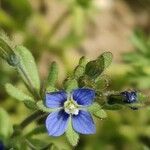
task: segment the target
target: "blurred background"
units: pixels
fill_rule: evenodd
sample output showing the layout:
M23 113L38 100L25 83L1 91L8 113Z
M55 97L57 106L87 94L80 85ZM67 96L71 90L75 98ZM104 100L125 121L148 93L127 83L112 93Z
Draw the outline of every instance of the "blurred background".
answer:
M4 30L13 40L17 44L22 44L32 51L38 65L41 81L45 80L47 76L50 63L55 60L59 65L59 70L60 68L58 86L60 86L65 77L72 71L73 67L77 65L80 57L84 55L89 59L93 59L103 52L108 51L112 52L114 57L113 63L107 71L109 83L108 89L119 91L131 89L135 89L149 95L150 89L150 0L67 0L0 0L0 28ZM114 112L108 111L108 119L97 121L97 134L90 136L82 136L78 146L74 149L81 150L150 150L150 109L146 109L142 109L137 111L129 110L121 110L118 112ZM24 105L17 102L7 95L4 89L4 84L10 82L22 88L23 84L13 68L11 68L2 60L0 60L0 105L8 111L11 117L11 121L15 124L20 122L30 111L25 108ZM61 137L57 139L54 139L46 137L47 139L55 142L62 147L71 149L65 138Z

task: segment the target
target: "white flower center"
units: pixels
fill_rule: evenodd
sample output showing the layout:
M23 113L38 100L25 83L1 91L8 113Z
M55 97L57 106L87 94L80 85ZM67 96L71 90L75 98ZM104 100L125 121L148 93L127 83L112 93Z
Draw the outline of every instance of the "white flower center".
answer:
M69 114L78 115L79 111L77 103L73 100L67 100L64 104L64 108L65 112Z

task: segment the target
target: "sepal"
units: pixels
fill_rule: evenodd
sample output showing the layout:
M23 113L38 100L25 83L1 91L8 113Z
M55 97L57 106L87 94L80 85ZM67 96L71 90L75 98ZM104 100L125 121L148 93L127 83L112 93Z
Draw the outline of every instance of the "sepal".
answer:
M43 101L41 100L36 103L38 109L44 112L50 113L54 111L57 111L57 109L51 109L45 106Z
M69 119L70 119L68 123L68 127L66 131L66 135L67 139L72 146L76 146L78 144L79 138L79 134L76 132L74 130L72 126L71 120L71 116Z
M96 117L101 118L99 119L103 119L107 117L107 114L101 107L97 102L94 102L89 108L88 106L88 111Z

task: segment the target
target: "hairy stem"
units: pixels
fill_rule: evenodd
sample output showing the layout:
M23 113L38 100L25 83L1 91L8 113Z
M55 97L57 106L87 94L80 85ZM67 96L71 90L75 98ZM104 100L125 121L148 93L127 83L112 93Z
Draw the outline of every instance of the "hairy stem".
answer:
M27 138L25 141L29 147L33 150L37 150L37 149Z
M36 120L37 120L46 115L46 113L39 111L37 111L35 112L26 118L26 119L21 122L20 127L22 129L23 129L31 123Z
M29 85L27 85L33 95L36 99L40 100L40 96L38 92L36 91L31 81L26 72L20 64L19 63L18 68L22 73L27 81Z

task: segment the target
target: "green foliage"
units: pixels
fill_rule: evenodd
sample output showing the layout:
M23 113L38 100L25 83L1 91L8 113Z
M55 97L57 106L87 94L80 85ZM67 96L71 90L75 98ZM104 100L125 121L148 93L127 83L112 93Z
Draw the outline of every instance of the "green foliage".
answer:
M35 110L37 109L36 102L34 101L29 100L25 100L24 103L26 107L30 109Z
M103 107L103 109L108 110L119 110L124 109L124 105L119 104L115 104L111 105L106 103Z
M87 62L85 57L81 57L79 61L79 64L78 65L74 70L72 75L66 79L65 79L63 84L65 89L68 91L72 91L73 89L78 88L78 85L80 85L80 80L79 82L80 78L80 77L84 76L85 71L85 67Z
M96 60L91 61L87 63L85 71L86 75L87 75L92 78L95 79L100 75L101 75L102 72L111 64L112 60L112 53L108 52L104 52L103 54L99 56Z
M101 121L101 125L100 125L96 135L92 136L92 138L82 138L81 144L76 149L127 149L141 149L146 146L141 147L142 143L149 145L149 111L145 110L136 111L131 113L128 109L123 109L133 107L144 108L144 106L149 106L149 98L139 92L138 97L138 103L130 104L125 104L121 103L121 99L114 98L114 104L107 104L109 95L104 95L108 92L108 78L102 73L106 70L104 61L109 62L106 55L106 58L101 58L100 61L91 62L86 66L87 62L83 57L71 76L69 76L62 86L59 82L56 86L57 78L57 70L55 64L52 64L48 80L45 85L40 86L38 76L30 67L33 64L27 63L31 61L26 58L25 66L19 68L20 62L24 64L23 56L17 53L15 45L10 42L8 38L4 38L4 35L0 37L0 56L8 62L12 66L16 67L24 80L29 90L32 94L35 100L41 100L36 103L33 101L23 100L30 97L14 87L8 90L11 96L25 103L28 107L32 107L36 106L36 109L49 113L52 111L43 104L45 89L49 92L57 91L57 89L64 88L70 91L75 88L80 87L86 87L93 88L96 92L96 101L100 102L101 106L95 104L89 108L92 114L100 118L105 118L106 116L105 109L110 110L117 110L121 109L118 114L112 111L113 115L109 112L111 117L105 121ZM65 12L61 14L53 25L49 24L49 21L44 20L49 12L49 8L46 1L31 2L32 6L28 0L1 0L0 20L0 26L7 30L17 41L17 43L21 36L21 42L31 49L37 61L38 59L39 61L43 51L48 50L59 58L64 65L65 70L70 72L70 69L66 58L68 58L68 50L73 49L80 51L82 48L82 42L87 36L88 27L93 28L94 13L93 4L96 2L91 0L64 0ZM127 73L127 77L132 86L137 88L149 90L150 84L150 75L149 64L150 57L149 48L149 38L140 33L135 33L132 39L137 51L124 55L125 60L131 68L131 72ZM8 141L14 140L13 149L18 150L37 149L35 150L46 149L54 150L56 146L52 143L54 139L60 150L60 147L65 144L62 137L57 139L45 137L44 139L40 134L45 132L45 128L38 125L44 120L42 119L28 127L29 130L21 130L22 135L17 137L13 133L13 138L8 139ZM13 122L19 122L24 115L24 110L19 106L19 107L8 98L3 92L0 92L2 102L1 105L7 108L7 109L11 115ZM70 123L71 131L68 135L68 139L72 145L76 145L77 139L76 135ZM11 69L9 69L9 81L20 83L18 76L12 74ZM67 33L61 34L61 37L57 37L62 26L64 27L67 23ZM7 129L8 122L6 122L7 118L0 115L0 124L3 123ZM3 79L0 75L1 85L8 80L7 76L5 74ZM25 139L26 131L31 131L27 138ZM141 135L148 138L141 139ZM3 74L3 69L1 69L0 74ZM115 88L112 83L110 88ZM142 4L149 0L143 0ZM39 7L36 10L34 4ZM119 78L117 82L121 85ZM41 117L40 113L37 117ZM70 26L66 21L69 21ZM33 77L36 74L37 78ZM120 72L118 76L121 77ZM1 125L0 127L0 132L1 134ZM21 112L17 111L21 109ZM2 129L3 133L5 130ZM5 67L3 64L1 66Z
M71 91L76 88L78 87L78 83L76 79L69 78L64 81L64 86L65 90L69 92L70 91Z
M30 51L26 48L22 46L17 46L15 49L18 56L20 60L19 66L17 67L18 71L25 82L29 87L34 89L38 91L39 93L40 89L40 81L38 73L36 63L35 65L35 61Z
M0 139L6 139L10 137L10 136L13 132L13 128L8 114L4 109L0 107Z
M72 146L76 146L77 145L79 140L79 136L78 133L75 132L72 126L71 119L71 117L69 120L68 127L66 131L66 136L69 142Z
M8 83L5 85L5 88L8 94L17 100L22 101L31 100L29 101L34 101L33 98L28 95L27 95L24 93L19 89L13 86L12 84Z
M149 67L150 63L150 50L149 52L150 46L150 35L146 36L140 31L135 31L131 39L133 43L135 46L135 51L127 53L123 55L123 59L127 64L131 66L131 70L128 72L127 77L128 80L130 84L137 88L142 89L148 89L150 86L150 79L149 81L150 73Z
M33 98L28 95L27 95L24 93L19 89L15 87L11 84L7 83L5 86L5 88L8 94L12 97L19 101L25 102L23 103L30 109L36 109L36 103L35 103Z
M101 92L105 90L106 90L109 85L110 80L108 76L106 75L102 75L98 77L95 81L96 82L95 89L99 89L100 92L101 90Z
M55 150L59 150L58 149L54 144L50 142L50 143L45 142L44 140L40 140L36 138L28 138L26 141L26 142L31 149L38 150L36 149L41 150L45 150L50 149L51 150L54 146L55 148Z
M40 102L39 100L36 104L39 110L43 111L44 112L50 113L51 112L56 111L56 109L53 109L47 108L44 104L42 100Z
M89 112L91 113L95 116L101 119L106 118L107 117L107 113L101 108L101 106L96 102L92 104L88 109Z
M7 63L13 66L14 66L18 65L19 61L19 58L16 56L15 51L15 46L13 44L4 32L1 31L0 34L0 57L1 57L7 61Z
M42 126L39 126L35 128L26 135L26 137L32 137L32 136L44 133L46 133L46 129L45 125L40 125Z
M21 76L28 87L28 88L36 98L39 98L40 86L40 81L37 69L37 67L35 63L34 59L30 51L26 48L22 46L14 46L10 40L6 35L6 34L2 32L0 35L0 56L5 60L11 65L15 67L18 71Z
M81 76L78 81L78 83L80 87L84 87L95 88L96 84L95 81L88 76L86 75L82 76Z
M79 61L79 65L75 68L74 73L74 78L78 79L82 76L83 76L85 71L85 67L87 63L87 61L85 57L83 57L85 56L81 57Z
M51 91L55 90L55 86L58 78L58 66L56 62L52 62L51 66L50 67L49 73L47 81L46 90L48 92L53 92Z
M104 91L108 85L108 81L109 81L107 76L103 74L107 67L111 64L112 60L112 54L109 52L104 52L95 60L91 61L87 63L85 59L83 57L81 60L83 59L83 64L79 65L75 70L74 74L77 73L76 70L78 70L78 67L79 67L79 72L81 68L81 72L78 77L78 83L79 87L86 87L95 89L97 92Z

